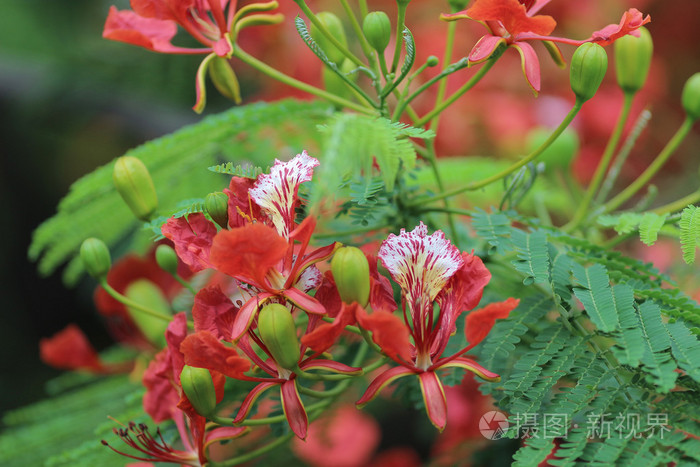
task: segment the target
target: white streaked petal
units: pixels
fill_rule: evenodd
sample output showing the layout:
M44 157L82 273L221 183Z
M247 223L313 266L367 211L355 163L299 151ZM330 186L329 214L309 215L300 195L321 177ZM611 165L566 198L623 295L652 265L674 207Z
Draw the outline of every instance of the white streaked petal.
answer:
M378 256L407 296L409 303L418 300L422 297L427 297L431 303L450 278L464 264L458 249L445 237L443 232L438 230L431 235L427 235L427 227L421 222L411 233L401 229L400 235L390 234L382 244Z
M308 292L313 289L317 288L321 284L323 277L323 275L317 267L312 265L305 269L299 277L294 286L304 292Z
M312 180L313 168L319 165L319 161L303 151L288 162L276 161L269 174L260 175L255 185L249 192L250 196L262 209L272 222L278 233L285 238L289 238L289 233L293 230L298 188L301 183Z

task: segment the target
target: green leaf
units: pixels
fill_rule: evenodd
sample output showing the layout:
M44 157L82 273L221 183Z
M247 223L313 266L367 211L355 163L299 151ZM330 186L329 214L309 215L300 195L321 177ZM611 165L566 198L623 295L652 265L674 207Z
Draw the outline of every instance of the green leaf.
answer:
M510 218L504 214L499 212L488 213L478 207L472 217L472 226L476 231L478 237L486 241L502 255L513 248L510 239L512 230Z
M614 285L612 289L615 308L619 317L620 326L621 330L617 333L618 343L613 349L613 353L620 363L635 367L638 366L644 352L644 347L643 336L640 329L640 324L634 306L634 294L632 288L624 284Z
M671 341L662 321L659 307L652 302L648 301L640 305L641 329L644 336L645 349L641 360L648 374L646 380L658 386L658 392L667 392L675 387L675 383L678 376L676 372L676 365L667 351L671 345Z
M610 286L610 280L605 267L599 264L595 264L586 268L575 262L573 268L573 273L576 280L583 288L574 288L574 292L576 296L583 304L587 313L597 328L604 332L612 332L619 328L619 324L618 315Z
M684 261L688 264L694 263L696 254L697 247L700 246L700 213L696 206L690 206L685 208L682 212L681 219L679 223L680 229L680 238Z
M255 179L261 174L265 172L269 172L269 166L267 170L263 170L261 167L257 167L249 164L236 164L231 162L224 163L209 167L208 170L216 173L220 173L240 177Z
M639 228L640 240L647 245L651 246L656 242L659 232L664 225L668 214L659 215L651 212L647 212L643 216L639 224Z
M676 321L676 322L665 324L669 334L671 347L673 355L677 362L679 367L685 371L692 378L696 381L700 382L700 341L696 335L693 335L683 323Z
M519 229L513 229L511 239L518 253L518 260L514 260L513 264L517 270L527 275L523 282L526 286L532 283L547 283L549 276L549 259L546 234L542 231L535 231L529 234Z

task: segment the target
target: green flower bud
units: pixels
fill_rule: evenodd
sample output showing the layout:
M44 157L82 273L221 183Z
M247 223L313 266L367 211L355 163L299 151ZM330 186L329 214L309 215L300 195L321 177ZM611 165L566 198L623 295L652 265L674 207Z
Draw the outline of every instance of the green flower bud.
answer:
M585 102L594 96L601 84L607 70L607 55L603 47L595 43L587 42L578 47L571 60L570 71L570 81L571 87L576 96L581 102Z
M140 279L129 284L124 293L127 298L145 307L165 315L171 315L171 311L169 303L160 288L152 282L146 279ZM165 332L169 322L163 319L147 314L140 310L127 306L127 310L130 316L136 325L146 338L150 342L160 348L165 347Z
M232 100L237 104L241 103L240 85L236 75L229 61L224 58L216 56L211 61L209 64L208 69L210 77L217 90L224 96Z
M258 328L262 341L268 349L271 355L280 367L287 369L292 369L296 367L300 357L300 347L296 332L296 327L291 313L284 305L278 304L271 304L262 308L258 315Z
M568 127L536 160L545 162L548 168L555 168L564 169L568 168L579 149L579 139L576 132ZM551 131L543 128L535 128L528 134L526 146L528 153L532 152L542 145L550 137Z
M101 240L96 238L89 238L84 240L80 248L80 257L86 270L90 276L99 279L104 278L107 274L111 266L111 258L109 250L105 243Z
M355 302L364 307L368 304L370 289L369 264L364 254L359 248L353 247L342 247L336 251L331 262L331 269L342 301L349 304Z
M155 255L157 264L164 270L169 273L173 275L177 275L178 263L178 257L174 249L168 245L164 244L160 244L156 249Z
M426 65L429 67L434 67L438 65L439 63L439 58L433 55L432 55L428 57L426 61Z
M382 54L390 42L391 34L391 23L387 14L382 11L374 11L366 15L363 22L363 32L369 44L380 54Z
M158 207L158 202L156 192L150 174L144 164L137 158L130 156L124 156L117 159L114 167L113 176L113 181L117 190L134 215L139 219L145 221L149 220Z
M210 372L204 368L192 367L186 364L182 370L180 377L180 381L183 391L194 408L199 414L205 417L211 415L216 406L216 392Z
M346 82L334 71L325 65L322 70L322 77L325 89L333 94L349 100L354 100L354 95ZM348 73L356 68L354 64L350 59L344 59L339 69L343 73L353 82L357 81L358 76L357 73L349 74Z
M700 119L700 73L696 73L688 79L684 86L682 93L682 105L688 117L694 121Z
M631 35L624 36L614 42L616 75L618 84L625 93L635 93L641 89L645 82L649 71L653 52L653 42L649 32L645 27L639 27L640 37L635 37Z
M228 203L229 199L227 195L222 192L215 192L207 195L205 199L205 208L207 212L216 223L224 229L228 228Z
M310 29L310 34L314 40L332 62L336 63L340 63L344 60L345 55L331 43L329 39L312 23ZM319 12L317 18L329 32L342 46L347 46L347 41L341 20L335 14L328 12Z

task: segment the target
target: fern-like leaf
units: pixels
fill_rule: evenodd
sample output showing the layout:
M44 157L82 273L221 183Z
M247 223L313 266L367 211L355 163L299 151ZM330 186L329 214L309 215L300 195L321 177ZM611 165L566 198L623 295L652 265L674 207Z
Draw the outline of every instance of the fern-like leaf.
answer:
M688 264L694 263L696 254L696 250L700 243L700 212L697 207L692 205L687 207L683 210L679 224L680 228L680 235L681 247L684 261Z
M647 212L643 216L639 224L639 228L640 240L647 245L651 246L656 242L659 232L664 225L668 216L667 214L659 215L651 212Z
M207 168L212 172L253 179L257 179L258 176L263 173L269 171L269 166L266 171L259 167L248 164L236 164L231 162L224 163L209 167Z
M478 237L486 241L501 254L503 254L512 249L510 237L512 231L511 224L511 219L506 215L500 212L488 213L485 211L477 208L472 217L472 226L476 231Z
M671 341L662 321L659 307L652 302L646 301L639 307L641 328L644 338L645 349L641 361L648 373L647 380L658 387L659 392L667 392L673 388L678 375L675 371L677 367L667 351L671 345Z
M639 322L634 305L634 295L633 291L629 286L622 284L618 284L612 289L615 308L619 317L620 326L621 330L617 333L618 343L612 350L615 356L621 364L637 367L644 353L644 344Z
M522 281L525 285L529 285L533 283L546 283L549 277L549 259L546 234L542 231L535 231L529 234L519 229L513 229L511 239L518 253L518 260L513 261L516 270L526 274L526 278Z
M669 334L672 353L680 368L684 370L688 375L696 381L700 382L700 341L697 336L693 335L682 322L677 321L666 325Z
M587 313L597 328L604 332L612 332L619 328L618 314L615 308L615 303L610 286L610 280L605 267L599 264L595 264L587 268L585 268L577 263L573 263L573 273L576 280L583 288L574 288L574 292L576 296L583 304Z

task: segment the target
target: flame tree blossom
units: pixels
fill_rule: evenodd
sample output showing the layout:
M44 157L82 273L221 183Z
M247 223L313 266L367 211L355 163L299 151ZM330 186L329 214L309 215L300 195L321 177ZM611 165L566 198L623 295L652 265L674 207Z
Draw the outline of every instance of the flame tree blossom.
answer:
M237 0L130 0L132 10L118 10L114 5L110 8L103 32L104 38L131 44L156 52L178 54L207 54L197 73L197 102L193 108L200 113L204 106L204 76L214 58L228 59L232 57L237 36L240 30L251 25L279 23L284 18L279 14L250 14L274 9L278 7L277 1L249 4L239 9ZM173 45L172 40L177 34L179 26L205 47L184 47ZM229 68L229 84L236 88L229 96L240 102L238 83L233 70ZM216 80L215 84L221 89Z
M428 235L426 226L421 222L412 232L401 231L399 236L392 234L383 242L379 252L380 259L402 291L403 320L393 314L385 312L357 313L359 325L372 332L372 338L384 353L400 365L385 371L373 380L364 394L356 403L360 407L372 400L384 387L399 378L410 375L418 377L429 418L438 429L444 430L447 418L447 409L444 391L436 372L441 369L458 367L468 370L489 381L498 381L500 377L477 364L474 360L461 356L475 346L488 334L496 319L504 319L520 300L513 299L491 304L467 315L465 327L467 347L448 357L442 356L451 335L456 332L456 320L462 312L476 307L491 276L481 259L469 253L460 253L440 231Z
M651 21L650 16L644 17L639 10L632 8L625 12L618 24L611 24L595 32L587 39L579 40L550 36L556 26L556 20L550 16L536 14L551 0L476 0L468 9L452 14L442 14L441 18L448 21L467 19L478 21L488 29L490 33L481 37L472 49L468 57L470 65L480 63L489 59L501 45L515 48L520 54L524 74L533 91L537 93L540 89L540 70L538 57L528 41L542 41L556 62L563 64L564 62L555 42L578 46L586 42L593 42L605 46L628 34L639 36L638 28Z

